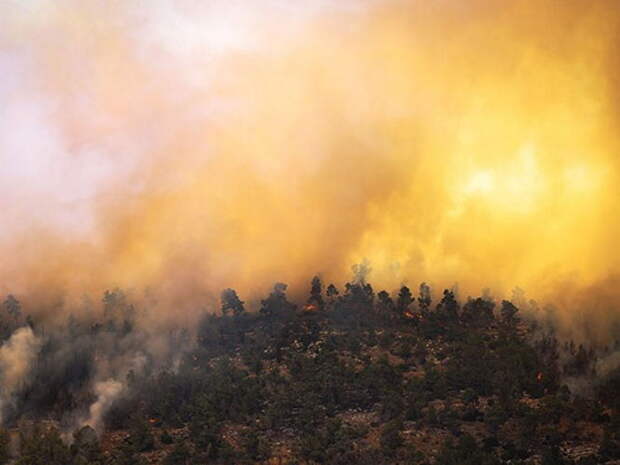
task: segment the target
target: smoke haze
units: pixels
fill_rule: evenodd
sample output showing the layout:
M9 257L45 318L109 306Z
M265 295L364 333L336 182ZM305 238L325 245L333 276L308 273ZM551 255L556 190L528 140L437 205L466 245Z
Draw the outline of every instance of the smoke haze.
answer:
M14 394L22 387L23 383L27 381L31 366L35 359L41 346L41 342L29 327L24 327L15 331L8 340L0 348L0 379L2 383L2 387L0 390L0 424L3 420L2 413L6 405L11 403Z
M462 296L489 287L496 296L508 296L516 285L541 303L553 301L569 328L595 316L589 336L606 338L618 313L620 281L618 164L620 7L617 1L379 1L313 2L313 6L291 6L276 2L89 2L43 0L0 4L0 99L3 103L0 130L0 292L17 294L29 312L50 315L82 304L83 294L98 296L107 288L127 288L150 303L162 320L191 318L206 305L214 305L221 289L232 287L249 300L265 293L274 281L287 280L293 293L305 294L309 278L319 271L325 280L341 283L350 278L351 265L369 259L372 284L391 289L403 283L431 282L436 289L458 284Z

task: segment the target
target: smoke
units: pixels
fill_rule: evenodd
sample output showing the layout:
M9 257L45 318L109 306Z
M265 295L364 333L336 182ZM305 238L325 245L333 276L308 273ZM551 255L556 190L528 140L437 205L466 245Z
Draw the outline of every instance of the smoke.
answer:
M109 379L109 380L98 382L94 386L94 392L97 398L97 400L90 406L88 418L83 421L81 426L90 426L97 431L100 432L103 425L103 417L108 410L117 399L121 396L125 389L123 383L113 379Z
M620 365L620 351L616 351L596 361L596 369L597 375L604 377L611 373L612 371L617 369Z
M0 223L0 291L18 294L29 311L50 316L80 304L83 294L98 295L108 287L132 288L139 297L148 288L153 316L163 321L193 318L225 288L234 287L243 299L256 299L275 281L287 280L293 293L305 292L309 278L319 271L327 282L349 280L350 266L368 257L374 288L426 281L441 289L457 282L463 297L488 287L501 298L517 285L540 303L553 302L567 331L581 331L584 318L592 326L582 337L608 338L618 315L617 277L620 273L618 202L618 37L620 13L616 0L586 1L353 1L290 6L275 1L257 2L88 2L42 1L4 2L0 8L0 68L5 79L0 86L4 115L0 135Z
M16 330L11 336L0 348L0 419L1 424L5 407L12 404L14 394L20 389L27 379L31 369L32 364L37 356L41 346L41 341L32 331L31 327L24 327Z

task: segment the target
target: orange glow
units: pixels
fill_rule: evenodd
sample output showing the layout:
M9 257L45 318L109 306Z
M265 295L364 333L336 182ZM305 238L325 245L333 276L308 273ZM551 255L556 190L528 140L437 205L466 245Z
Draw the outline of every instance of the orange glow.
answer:
M263 296L275 281L289 282L291 292L305 298L309 279L316 273L340 285L350 278L350 265L369 258L373 271L369 278L376 290L427 281L440 289L458 283L463 298L490 287L495 295L507 297L516 285L541 302L555 301L573 325L580 311L596 313L603 334L620 298L619 206L618 39L620 11L615 0L593 2L542 0L448 2L372 1L357 10L318 14L292 31L276 20L260 22L261 40L249 47L214 52L202 47L202 28L188 29L177 39L184 52L168 49L155 40L139 42L140 24L121 2L76 2L75 8L43 6L37 15L10 20L4 33L7 45L29 43L38 74L37 90L63 104L53 123L68 147L118 143L129 155L110 154L117 165L133 160L137 166L127 178L112 178L92 203L96 227L83 237L33 219L0 238L0 291L18 293L34 311L80 305L84 293L95 295L115 286L131 289L140 299L148 287L156 315L177 320L179 313L166 310L172 305L191 317L206 307L217 308L220 289L234 287L248 301ZM242 38L224 35L217 42L228 44ZM3 199L5 208L19 201ZM595 289L600 300L588 300Z

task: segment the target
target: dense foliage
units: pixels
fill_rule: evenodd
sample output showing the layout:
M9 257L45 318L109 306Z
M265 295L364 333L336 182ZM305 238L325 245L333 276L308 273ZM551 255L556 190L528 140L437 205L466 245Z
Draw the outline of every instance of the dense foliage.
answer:
M142 343L135 327L135 312L118 291L104 294L105 317L101 324L87 325L71 320L61 332L47 332L36 363L40 366L6 413L20 432L18 465L162 463L168 465L219 463L249 464L280 460L272 463L347 464L431 464L446 465L520 463L564 464L596 464L620 458L620 368L596 374L597 360L610 355L616 347L587 347L558 342L551 330L521 315L514 303L482 297L459 303L454 292L446 290L438 302L433 302L430 287L422 283L417 297L405 286L393 297L383 290L377 294L363 279L347 284L342 293L331 284L324 293L320 278L313 278L307 303L300 307L288 301L285 285L278 282L257 313L249 313L234 289L223 291L221 315L206 314L192 338L186 330L169 334L172 344L180 348L176 364L150 359L126 374L126 389L105 410L106 432L100 440L88 425L74 432L70 447L59 433L68 422L66 412L75 412L95 401L90 386L102 340L113 340L106 350L125 351ZM16 298L5 301L8 328L22 318ZM0 464L9 461L9 432L0 432ZM68 331L77 350L67 356L61 347ZM24 412L32 419L53 418L55 423L23 422Z

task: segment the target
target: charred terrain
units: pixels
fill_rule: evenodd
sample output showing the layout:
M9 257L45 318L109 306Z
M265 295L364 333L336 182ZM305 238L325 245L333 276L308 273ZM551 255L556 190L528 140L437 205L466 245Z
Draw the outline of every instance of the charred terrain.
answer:
M363 279L348 284L340 292L333 284L326 288L314 277L308 301L297 305L287 300L286 285L277 284L256 313L248 311L233 289L223 291L221 314L206 314L197 327L157 332L141 328L147 311L135 308L121 291L105 292L102 315L98 320L70 318L61 325L45 325L23 315L18 300L10 295L4 302L0 359L3 377L1 405L5 429L0 436L0 463L61 465L74 464L338 464L620 464L620 368L614 364L619 341L605 345L559 340L554 334L552 314L543 315L518 292L513 301L494 302L489 296L459 301L452 290L433 298L429 287L423 283L415 294L406 286L394 295L375 291Z

